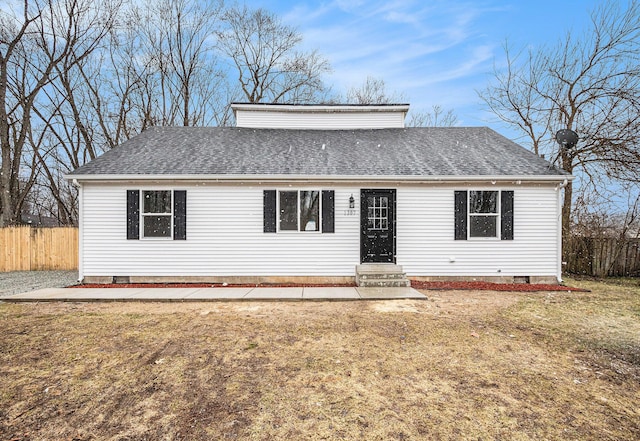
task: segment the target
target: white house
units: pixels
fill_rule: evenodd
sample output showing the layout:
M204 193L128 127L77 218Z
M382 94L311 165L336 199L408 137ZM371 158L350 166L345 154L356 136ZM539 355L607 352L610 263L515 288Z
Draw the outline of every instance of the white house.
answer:
M80 189L80 233L79 278L85 282L142 281L273 282L351 282L358 264L385 263L401 265L408 277L422 280L477 279L503 281L556 282L561 280L561 189L573 177L487 127L404 128L404 121L409 105L297 105L233 104L237 127L153 127L67 175Z

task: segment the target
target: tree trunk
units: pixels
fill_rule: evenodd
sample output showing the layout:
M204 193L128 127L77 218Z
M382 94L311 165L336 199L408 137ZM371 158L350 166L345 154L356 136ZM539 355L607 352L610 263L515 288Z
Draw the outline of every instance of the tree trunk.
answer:
M4 104L6 101L6 90L7 82L6 67L3 66L0 76L0 145L2 161L0 172L0 228L15 223L15 212L13 200L11 196L11 185L12 169L11 146L9 132L8 116Z
M562 213L561 217L562 221L562 255L563 261L567 261L569 249L568 246L570 236L571 228L572 202L572 193L573 195L572 181L569 181L564 189L564 198L562 208ZM564 170L572 174L573 172L573 161L569 154L563 151L561 154L562 160L562 166Z

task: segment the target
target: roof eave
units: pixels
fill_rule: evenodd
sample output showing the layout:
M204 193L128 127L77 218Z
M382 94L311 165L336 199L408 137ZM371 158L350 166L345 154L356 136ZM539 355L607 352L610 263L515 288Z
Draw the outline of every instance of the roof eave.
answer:
M162 181L186 181L243 182L337 182L352 183L452 183L475 182L506 183L554 183L575 180L575 175L506 175L498 176L486 175L464 176L435 176L413 175L408 176L398 175L377 176L366 175L245 175L174 174L78 174L80 175L70 174L64 176L65 179L80 182Z
M353 104L343 104L335 105L331 104L309 105L279 104L249 103L232 103L231 107L235 114L236 110L253 111L270 111L285 112L308 113L326 112L335 113L342 113L346 112L351 113L384 112L408 112L410 105L406 104L361 105Z

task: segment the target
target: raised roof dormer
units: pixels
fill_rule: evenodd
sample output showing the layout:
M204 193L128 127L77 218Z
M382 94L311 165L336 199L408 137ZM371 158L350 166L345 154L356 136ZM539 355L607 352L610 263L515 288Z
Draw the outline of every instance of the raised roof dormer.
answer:
M312 105L300 104L271 104L231 103L235 115L237 127L250 128L337 130L404 128L406 115L409 109L409 104L381 104L377 105L333 104Z

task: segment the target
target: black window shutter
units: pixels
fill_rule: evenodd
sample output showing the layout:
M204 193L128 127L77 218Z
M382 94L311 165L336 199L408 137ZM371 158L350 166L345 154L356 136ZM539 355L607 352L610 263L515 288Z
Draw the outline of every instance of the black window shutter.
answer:
M501 191L501 240L514 240L514 232L513 228L514 218L514 191Z
M174 193L174 229L173 240L186 240L186 225L187 219L186 206L186 202L187 192L184 190L175 190Z
M276 190L264 190L263 199L264 220L263 224L264 232L267 233L276 233Z
M455 240L467 240L467 191L455 191L454 203L455 207L454 209L455 213L455 221L454 226L455 230L455 234L454 236Z
M139 213L140 207L139 190L127 190L127 240L139 240Z
M322 190L322 233L335 233L335 228L334 221L335 191L333 190Z

